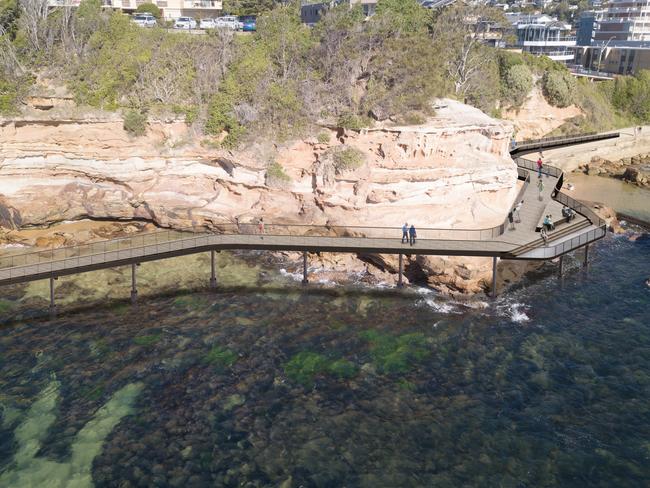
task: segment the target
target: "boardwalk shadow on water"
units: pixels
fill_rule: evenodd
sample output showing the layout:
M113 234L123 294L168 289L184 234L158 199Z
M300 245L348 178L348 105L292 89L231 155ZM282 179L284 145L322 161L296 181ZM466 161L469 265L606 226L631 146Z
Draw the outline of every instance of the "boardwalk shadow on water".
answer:
M17 321L0 329L0 480L11 479L20 469L24 424L35 408L44 413L33 437L40 443L32 460L49 471L52 479L70 479L70 465L84 433L123 389L135 384L139 390L110 430L90 465L91 482L97 487L136 486L382 487L423 486L552 486L575 487L608 486L645 487L650 479L647 412L650 378L650 293L644 284L650 259L650 241L610 237L594 248L590 273L569 273L561 290L554 276L543 277L491 303L479 300L465 303L441 299L430 293L404 293L393 290L341 289L312 290L293 283L283 286L224 287L215 293L199 289L181 293L163 293L142 300L135 311L126 302L92 306L61 315L55 321Z

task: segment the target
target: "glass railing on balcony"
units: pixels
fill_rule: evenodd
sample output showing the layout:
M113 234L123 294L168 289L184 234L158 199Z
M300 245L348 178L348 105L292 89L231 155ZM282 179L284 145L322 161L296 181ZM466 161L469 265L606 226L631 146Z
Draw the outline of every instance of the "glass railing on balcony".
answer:
M220 0L187 0L183 2L184 8L193 8L212 9L216 9L221 10L224 3Z

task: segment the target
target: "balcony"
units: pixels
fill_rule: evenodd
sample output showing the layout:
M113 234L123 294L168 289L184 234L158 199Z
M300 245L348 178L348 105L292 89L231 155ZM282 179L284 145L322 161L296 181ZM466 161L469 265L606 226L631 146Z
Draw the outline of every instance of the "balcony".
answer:
M220 0L185 0L183 3L183 8L188 9L218 10L222 10L223 6L223 2Z
M520 45L531 47L543 47L547 46L549 47L556 46L554 47L565 46L576 46L576 37L571 37L557 38L553 39L541 40L528 40L520 41Z

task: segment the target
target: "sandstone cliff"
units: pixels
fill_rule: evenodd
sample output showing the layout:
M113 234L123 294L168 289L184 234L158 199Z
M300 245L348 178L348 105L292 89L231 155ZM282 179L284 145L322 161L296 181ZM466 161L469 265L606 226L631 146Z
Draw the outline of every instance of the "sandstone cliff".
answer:
M151 123L146 138L130 138L122 128L121 121L113 117L90 120L0 120L0 225L7 227L44 225L83 218L127 220L142 219L166 227L200 226L210 228L221 222L253 221L262 216L267 223L290 223L389 226L399 228L405 219L419 227L486 228L502 222L517 191L517 169L507 153L512 127L458 102L446 100L440 102L436 115L421 126L376 128L359 132L324 129L331 142L306 139L282 145L252 146L236 152L203 148L181 121ZM487 260L462 260L463 278L472 286L454 285L446 288L476 291L487 267ZM437 259L425 258L418 264L436 282L449 282L455 267ZM270 162L276 162L288 177L276 181L267 174ZM337 164L337 155L349 150L356 157L354 165Z

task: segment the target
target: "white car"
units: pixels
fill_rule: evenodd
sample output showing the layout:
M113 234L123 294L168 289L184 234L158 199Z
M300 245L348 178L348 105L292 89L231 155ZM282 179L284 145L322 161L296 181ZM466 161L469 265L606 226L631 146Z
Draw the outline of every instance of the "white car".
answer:
M140 13L133 16L133 22L141 27L154 27L156 24L156 19L152 14L148 13Z
M175 21L174 25L174 29L196 29L197 25L196 21L191 17L180 17Z
M206 18L207 19L202 19L201 18L199 27L202 29L212 29L216 28L216 19Z
M240 30L243 26L236 16L225 16L216 19L216 28L229 28L233 30Z

